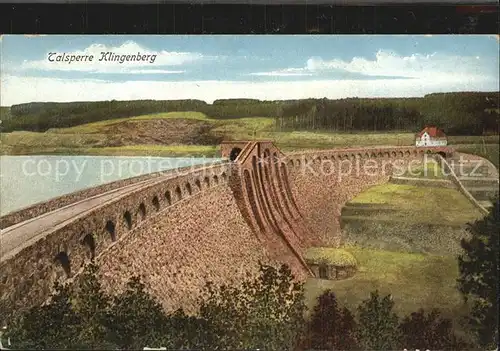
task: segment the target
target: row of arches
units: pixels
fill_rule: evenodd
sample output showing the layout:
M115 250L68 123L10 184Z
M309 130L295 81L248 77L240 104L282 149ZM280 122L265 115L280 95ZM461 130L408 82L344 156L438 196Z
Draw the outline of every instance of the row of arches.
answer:
M94 233L88 233L86 234L82 233L80 241L80 244L86 248L88 257L91 262L96 257L97 241ZM58 252L54 259L54 261L60 264L68 278L71 276L71 264L69 256L67 250L63 250ZM107 220L104 226L103 230L109 237L112 243L116 241L116 226L114 220ZM128 229L132 229L132 217L129 211L124 212L124 219ZM144 211L145 215L145 207L140 207L141 211Z
M121 227L124 232L132 230L136 224L146 220L148 216L148 208L155 212L159 212L163 207L167 207L187 197L203 190L203 186L207 188L218 185L227 180L227 174L224 172L219 175L205 176L202 180L198 178L192 184L188 181L183 186L177 185L173 191L167 190L160 196L155 194L150 201L150 206L146 206L146 202L141 202L135 210L125 210L121 217ZM82 233L80 237L80 245L83 246L89 260L93 261L96 256L98 245L106 244L106 241L116 242L117 238L117 223L116 219L108 219L101 230L104 234L104 239L102 243L97 240L95 233ZM71 277L72 273L70 254L66 248L58 252L54 258L54 262L58 263L62 268L67 278ZM133 222L135 217L136 223Z
M293 167L302 165L310 162L319 163L323 160L340 161L345 160L368 159L387 158L391 158L416 157L432 151L423 149L417 150L411 150L413 151L408 150L379 151L351 153L337 153L330 155L328 155L313 157L302 156L301 158L293 158L288 161L289 166Z

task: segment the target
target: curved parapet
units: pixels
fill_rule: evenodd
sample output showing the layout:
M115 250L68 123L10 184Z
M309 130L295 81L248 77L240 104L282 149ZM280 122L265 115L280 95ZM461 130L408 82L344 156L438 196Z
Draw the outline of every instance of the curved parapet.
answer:
M422 157L427 154L439 154L445 157L450 157L456 150L452 147L447 146L439 147L424 147L402 146L393 147L375 147L353 148L343 148L323 150L309 150L287 153L288 162L291 167L299 167L305 163L326 160L336 161L347 160L353 160L382 159L391 160L414 158Z
M0 217L0 229L4 229L8 227L24 221L33 218L69 205L103 193L109 191L115 190L135 183L159 177L168 174L178 173L180 169L174 169L160 172L151 173L107 183L93 187L84 189L50 199L50 200L34 204L24 208L11 212ZM185 170L194 170L194 169L206 167L206 165L195 165L193 166L185 167Z

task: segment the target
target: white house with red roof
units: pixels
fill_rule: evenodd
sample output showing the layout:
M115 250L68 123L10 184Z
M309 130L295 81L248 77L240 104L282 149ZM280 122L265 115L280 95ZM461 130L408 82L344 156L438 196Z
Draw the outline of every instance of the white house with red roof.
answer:
M416 136L416 147L429 146L447 146L447 139L446 135L443 130L433 126L426 127L420 132Z

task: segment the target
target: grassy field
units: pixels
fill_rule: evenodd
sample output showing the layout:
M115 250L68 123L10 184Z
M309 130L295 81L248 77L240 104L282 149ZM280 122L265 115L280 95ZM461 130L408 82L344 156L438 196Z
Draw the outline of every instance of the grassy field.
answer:
M369 188L350 201L342 210L343 234L343 242L342 249L352 254L357 261L358 271L353 277L345 280L334 281L311 278L306 283L306 302L311 309L314 305L317 297L326 289L332 289L342 303L353 311L360 302L368 298L370 292L378 289L381 294L392 294L395 304L395 312L402 316L422 308L426 310L437 308L446 316L453 320L455 331L464 338L468 339L467 328L460 323L469 311L456 287L456 280L458 276L458 265L457 256L461 251L460 240L468 235L463 227L467 222L471 222L482 217L481 213L459 192L453 189L391 184L384 184Z
M48 133L67 134L90 134L107 132L105 131L110 126L125 122L138 122L159 119L179 119L202 120L210 120L207 116L202 113L196 112L173 112L169 113L164 113L144 115L133 117L114 119L79 125L74 127L66 128L50 129Z
M449 225L462 224L480 218L481 214L469 201L465 196L455 189L441 188L431 188L419 186L392 184L382 184L370 188L350 201L348 205L370 205L374 208L381 207L388 210L392 209L397 211L387 211L387 213L383 213L370 212L370 219L385 219L393 221L402 221L408 223L412 222L419 223Z
M499 169L499 160L500 146L498 142L495 144L485 144L479 143L468 145L461 145L457 147L457 151L467 153L478 155L487 159L491 162Z
M365 299L369 298L370 292L378 289L381 294L392 294L395 304L395 311L400 317L422 308L427 309L436 308L441 310L444 315L454 320L456 332L464 336L465 332L459 322L463 316L467 314L468 308L463 302L460 294L456 287L456 279L458 275L457 259L452 256L443 256L395 252L351 246L345 247L358 261L358 272L350 279L335 281L311 278L305 283L306 302L310 310L315 305L317 297L326 289L332 289L341 303L349 308L354 312L357 305Z
M69 134L49 133L39 133L35 132L19 131L20 132L4 133L1 136L1 141L2 145L8 145L26 149L59 148L81 148L87 145L97 146L103 146L106 142L106 134L96 134L74 133Z
M176 122L189 121L203 123L206 127L203 132L210 138L220 140L258 140L271 139L275 141L277 145L285 151L289 151L305 149L385 145L414 145L414 137L413 133L399 133L395 132L387 133L337 133L317 131L313 132L301 131L276 131L274 118L259 117L230 119L214 119L198 112L171 112L145 115L127 118L109 120L75 126L70 128L52 129L44 133L24 132L15 132L2 134L0 150L3 154L60 154L64 153L77 154L86 154L115 155L121 152L127 155L154 155L158 156L183 155L190 151L194 151L205 156L218 156L215 146L197 145L191 143L185 147L172 143L159 143L151 144L148 140L143 144L138 145L137 141L127 141L127 135L126 128L123 136L124 142L116 145L116 128L125 126L133 133L136 122L138 126L143 122L160 121L170 121L174 130ZM461 136L449 136L450 144L459 145L463 149L470 148L469 144L485 143L485 145L498 144L498 136L479 137ZM150 134L159 133L153 129ZM178 131L182 132L183 124Z
M421 307L432 308L440 308L450 311L462 308L462 303L459 293L456 289L456 279L458 275L458 267L456 258L452 257L411 253L405 253L365 248L354 246L346 246L344 249L352 254L358 262L358 273L353 277L347 280L335 281L316 279L309 279L306 285L308 306L313 306L315 298L325 289L331 288L348 307L354 307L365 298L369 297L369 293L377 289L386 294L392 294L396 303L397 312L404 314L414 311Z
M144 152L151 156L162 156L166 155L173 156L193 156L200 157L208 155L209 156L214 156L217 152L217 146L193 145L129 145L131 146L115 147L91 148L83 150L84 154L93 155L105 155L128 156L133 156Z
M466 234L464 227L482 217L481 212L475 207L456 189L394 184L382 184L368 189L347 203L342 210L341 222L344 242L348 244L359 244L366 247L405 252L441 254L448 254L455 255L461 252L460 241Z
M324 247L312 247L307 250L305 256L305 260L310 263L319 264L323 263L330 264L338 266L356 266L357 263L353 255L349 252L343 249L332 248Z

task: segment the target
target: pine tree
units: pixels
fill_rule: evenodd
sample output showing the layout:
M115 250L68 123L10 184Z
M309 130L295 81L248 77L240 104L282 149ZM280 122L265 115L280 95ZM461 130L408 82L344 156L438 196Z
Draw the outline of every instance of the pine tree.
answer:
M338 304L335 294L330 290L328 290L318 297L317 305L314 308L308 327L307 346L312 349L333 350L354 350L358 349L355 336L356 325L353 314L346 308L341 308Z
M397 315L393 311L394 303L390 295L380 298L378 290L371 293L369 299L363 301L358 307L358 341L363 350L394 350L398 348L400 337L398 326L399 322Z
M454 334L452 329L453 325L451 320L446 318L441 317L440 312L435 309L426 315L425 310L421 309L412 313L404 318L399 327L401 334L401 346L407 349L434 350L446 350L453 351L470 349L470 345L458 339Z

